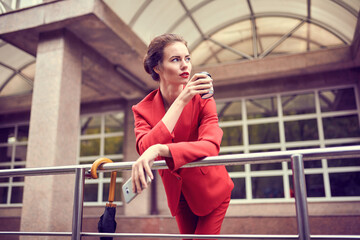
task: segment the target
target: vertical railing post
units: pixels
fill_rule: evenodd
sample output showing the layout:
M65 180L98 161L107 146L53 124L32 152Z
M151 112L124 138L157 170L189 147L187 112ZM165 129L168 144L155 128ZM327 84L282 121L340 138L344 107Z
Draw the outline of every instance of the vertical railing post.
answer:
M305 177L304 170L303 160L301 154L295 154L291 156L294 188L295 198L296 209L297 221L299 236L299 240L310 240L310 233L309 222L307 202L307 197Z
M72 240L81 240L82 221L83 213L83 201L84 189L85 173L85 169L83 168L76 168L75 173L75 183L73 212L72 233Z

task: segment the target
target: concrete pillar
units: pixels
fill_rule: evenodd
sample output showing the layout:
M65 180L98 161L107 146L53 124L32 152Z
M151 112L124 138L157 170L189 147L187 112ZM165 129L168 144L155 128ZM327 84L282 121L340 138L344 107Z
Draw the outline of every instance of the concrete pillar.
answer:
M28 147L26 167L31 168L51 166L70 165L76 164L78 140L78 130L80 106L81 82L81 44L75 36L65 30L58 30L40 34L37 52L35 81L32 101ZM74 174L62 175L26 177L25 181L21 222L21 231L38 231L49 232L54 231L58 232L71 231L74 183ZM41 239L69 239L69 237L49 237ZM21 239L35 239L32 237L21 237Z

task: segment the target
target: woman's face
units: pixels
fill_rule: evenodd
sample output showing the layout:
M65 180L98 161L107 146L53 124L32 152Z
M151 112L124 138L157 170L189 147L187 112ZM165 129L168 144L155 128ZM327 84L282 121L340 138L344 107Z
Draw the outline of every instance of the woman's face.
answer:
M175 85L186 84L190 78L190 74L192 67L190 60L190 55L188 50L184 43L180 42L174 42L164 48L163 61L159 65L154 68L155 72L159 74L160 80L166 83Z

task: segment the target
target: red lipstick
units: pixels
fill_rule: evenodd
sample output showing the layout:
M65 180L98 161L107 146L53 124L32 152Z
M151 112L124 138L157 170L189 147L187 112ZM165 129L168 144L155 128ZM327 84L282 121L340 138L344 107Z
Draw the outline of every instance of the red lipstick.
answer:
M184 72L179 75L183 78L188 78L189 77L189 73L188 72Z

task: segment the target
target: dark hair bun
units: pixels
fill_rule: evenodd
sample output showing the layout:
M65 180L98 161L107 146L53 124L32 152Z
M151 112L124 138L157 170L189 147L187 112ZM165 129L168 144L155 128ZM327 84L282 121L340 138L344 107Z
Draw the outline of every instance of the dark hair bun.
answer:
M174 42L181 42L185 44L187 47L187 43L181 36L174 34L163 34L153 39L149 45L148 49L147 54L145 54L143 61L145 71L156 81L159 81L160 77L159 76L154 70L154 68L162 62L163 58L164 48L168 45Z

